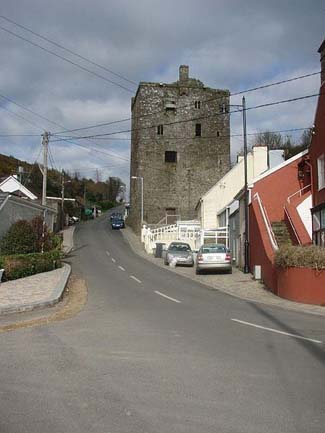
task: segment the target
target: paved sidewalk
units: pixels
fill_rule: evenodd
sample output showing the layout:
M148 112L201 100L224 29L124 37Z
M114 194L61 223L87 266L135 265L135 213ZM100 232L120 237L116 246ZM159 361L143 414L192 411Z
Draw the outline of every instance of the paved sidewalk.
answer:
M71 271L70 265L64 263L63 267L49 272L44 272L28 277L6 282L0 284L0 314L23 312L54 305L60 300Z
M76 226L74 225L72 226L70 226L61 231L61 232L63 235L63 243L62 245L64 254L66 255L70 253L73 247L73 237L75 229Z
M71 266L64 263L62 268L47 272L40 273L32 276L2 283L0 283L0 315L4 314L30 311L41 308L52 306L58 302L61 298L71 272ZM73 249L73 234L76 226L72 226L63 230L63 250L66 255Z
M178 267L174 268L165 266L162 259L156 258L151 255L147 254L138 236L128 227L120 231L135 253L158 266L163 267L171 271L192 279L206 285L211 289L215 289L236 297L252 302L257 302L290 310L312 314L322 315L325 316L325 307L298 303L286 300L275 295L266 289L263 284L253 279L252 274L245 274L235 267L232 274L216 274L196 275L194 268L184 267Z

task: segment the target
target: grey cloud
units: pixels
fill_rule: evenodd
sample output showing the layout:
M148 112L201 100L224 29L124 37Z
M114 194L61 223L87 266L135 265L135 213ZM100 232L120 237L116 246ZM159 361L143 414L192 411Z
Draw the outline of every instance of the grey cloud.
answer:
M322 0L316 0L310 3L301 0L247 1L205 0L201 2L190 0L171 1L145 0L98 0L91 2L84 0L70 0L55 2L44 0L12 1L2 7L2 13L12 19L133 80L164 81L169 82L177 79L179 63L190 64L190 73L212 87L227 88L234 91L307 71L319 70L318 48L324 36L324 8ZM3 65L0 70L0 92L13 98L18 102L69 128L80 127L94 123L107 122L130 115L130 93L96 78L1 31ZM249 126L252 130L277 129L312 123L316 101L309 101L286 110L284 107L249 114ZM55 158L60 165L85 167L89 164L106 165L115 163L114 159L95 153L91 154L67 143L64 147L55 146ZM296 86L284 86L249 95L249 104L256 104L266 100L274 100L317 90L319 84L316 79ZM0 24L127 87L131 85L64 52L1 20ZM7 133L36 131L30 125L1 111L0 132ZM25 140L15 141L15 146L9 146L1 140L0 152L7 153L9 149L21 157L29 158L30 152ZM111 142L107 148L123 156L129 153L129 143ZM11 105L10 107L40 125L40 133L44 127L51 129L55 127ZM99 132L125 129L118 126L97 129ZM240 139L232 141L232 154L240 145ZM234 131L241 129L240 119L232 122ZM118 174L118 168L113 168L114 174Z

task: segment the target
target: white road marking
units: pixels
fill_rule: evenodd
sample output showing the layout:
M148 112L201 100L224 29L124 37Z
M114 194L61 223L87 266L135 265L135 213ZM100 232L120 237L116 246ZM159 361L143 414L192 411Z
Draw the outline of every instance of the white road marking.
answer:
M181 303L181 301L177 300L177 299L170 297L158 291L155 291L155 293L167 299L177 303Z
M121 266L119 264L118 268L122 271L125 271L125 269Z
M108 251L106 251L107 256L110 256L110 252Z
M142 281L135 277L136 276L131 275L130 278L131 278L140 284L142 284Z
M233 321L242 324L250 326L261 329L280 334L308 341L319 344L322 344L322 341L317 340L305 337L298 335L285 332L281 331L271 328L266 327L243 321L236 319L230 319Z
M113 261L111 262L116 263L116 260L113 258L110 259Z

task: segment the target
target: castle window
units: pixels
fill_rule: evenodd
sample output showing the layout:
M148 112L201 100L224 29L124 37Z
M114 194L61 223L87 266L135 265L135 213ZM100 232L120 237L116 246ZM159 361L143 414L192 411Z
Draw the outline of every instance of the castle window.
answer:
M219 112L222 113L228 113L229 111L229 106L225 103L221 104L219 106Z
M200 137L201 135L201 123L197 123L195 126L195 135L196 137Z
M158 125L157 128L157 135L163 135L163 125Z
M177 161L177 152L175 151L165 151L165 162L172 163L176 163Z
M217 131L217 137L221 136L220 135L219 131Z
M176 110L176 102L174 101L168 101L167 103L166 101L165 108L166 112L175 112Z
M199 101L195 101L195 109L200 109L201 107L201 102Z

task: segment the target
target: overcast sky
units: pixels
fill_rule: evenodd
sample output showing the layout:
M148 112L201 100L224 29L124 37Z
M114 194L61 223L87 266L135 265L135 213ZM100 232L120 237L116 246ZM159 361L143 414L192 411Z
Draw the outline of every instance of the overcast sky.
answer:
M226 0L163 0L63 0L52 1L46 0L2 0L1 15L26 27L130 80L126 81L62 50L0 17L1 51L0 88L0 135L17 134L35 134L35 137L0 137L0 153L32 162L39 158L41 135L45 129L55 133L67 129L80 128L130 117L130 99L137 87L134 83L141 81L171 82L177 80L179 64L190 65L190 76L198 78L210 87L229 89L232 93L268 83L320 71L318 48L325 36L325 4L323 0L248 0L244 1ZM129 133L117 135L119 140L98 139L89 141L77 140L78 146L70 142L53 141L50 145L55 167L79 172L86 177L95 177L96 168L103 181L107 176L120 176L128 185L129 157ZM317 97L305 100L247 112L247 132L304 128L313 125ZM319 89L320 76L316 76L245 94L248 108L260 104L317 93ZM97 134L129 129L129 121L79 132L74 134ZM7 32L14 33L102 76L108 81L95 76ZM234 113L231 117L231 133L241 133L240 115ZM231 152L233 157L242 145L241 137L233 137L231 144ZM230 103L239 104L242 98L234 96ZM27 108L44 117L36 116L21 107Z

